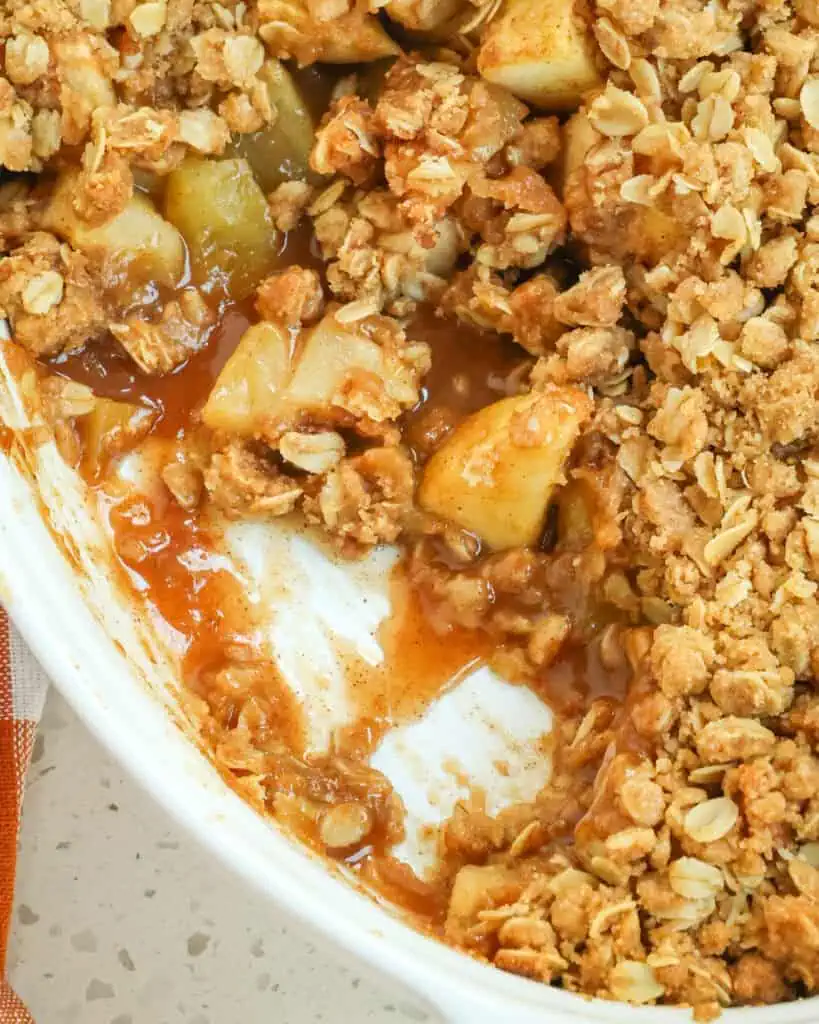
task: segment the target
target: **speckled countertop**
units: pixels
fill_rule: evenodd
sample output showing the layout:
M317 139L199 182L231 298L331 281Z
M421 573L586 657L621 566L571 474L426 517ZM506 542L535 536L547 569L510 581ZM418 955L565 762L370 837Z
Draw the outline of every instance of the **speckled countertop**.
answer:
M10 978L40 1024L313 1024L317 1022L392 1024L429 1019L426 1012L381 980L376 981L338 963L335 953L282 921L277 909L220 865L143 793L96 743L59 696L51 692L35 749L24 809L10 964Z

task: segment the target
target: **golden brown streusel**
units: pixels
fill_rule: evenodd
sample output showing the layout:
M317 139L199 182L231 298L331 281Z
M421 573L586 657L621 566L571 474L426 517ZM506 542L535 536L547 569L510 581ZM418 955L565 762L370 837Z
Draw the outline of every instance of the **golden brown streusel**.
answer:
M293 701L271 667L227 630L229 601L211 610L206 659L186 666L187 692L217 763L243 793L327 853L345 860L453 943L509 972L591 996L689 1006L704 1021L726 1006L774 1003L819 991L819 461L819 61L816 12L809 1L606 0L555 6L580 41L550 39L536 0L515 0L544 39L514 38L513 4L367 2L10 0L0 12L0 313L42 377L39 404L64 456L112 498L120 557L137 573L162 572L163 600L195 600L155 546L178 534L194 547L219 516L270 519L297 512L346 556L398 542L406 585L447 646L466 637L496 671L538 692L555 710L553 778L533 802L490 816L476 793L440 828L441 861L434 880L411 879L389 852L401 835L401 809L387 782L343 736L320 758L307 754ZM161 465L153 493L122 502L106 467L147 438ZM403 52L396 22L419 34L424 52ZM530 46L557 46L559 59L524 61ZM351 65L352 74L307 73L295 65ZM182 634L192 622L159 603ZM230 174L202 179L227 155ZM184 186L219 179L216 195ZM504 48L521 58L496 68Z

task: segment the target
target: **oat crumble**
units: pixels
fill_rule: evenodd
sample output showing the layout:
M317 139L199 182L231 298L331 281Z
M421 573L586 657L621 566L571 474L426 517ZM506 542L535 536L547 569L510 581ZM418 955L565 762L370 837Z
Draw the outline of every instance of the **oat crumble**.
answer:
M729 1006L776 1003L819 991L819 353L819 16L810 2L655 0L368 0L9 0L0 12L0 311L40 374L40 402L64 456L98 486L119 454L151 441L162 453L160 497L124 510L121 559L142 566L155 541L144 526L155 516L194 531L209 518L301 516L350 558L381 542L401 545L407 579L438 627L479 636L496 671L543 694L557 712L553 779L535 801L488 817L476 794L441 828L437 911L425 920L454 944L510 972L590 996L691 1007L701 1021ZM369 843L387 851L401 833L401 807L361 752L308 760L275 732L288 703L251 651L226 643L190 684L214 756L248 798L309 832L317 847L343 859ZM241 317L241 339L180 426L168 413L176 386L232 318ZM447 400L429 398L443 341L425 327L438 318L474 346L445 367ZM468 367L504 343L517 353L474 399ZM130 395L105 393L93 358L131 375ZM553 689L559 671L584 682L569 692ZM164 412L144 396L167 383ZM155 434L163 415L177 433Z

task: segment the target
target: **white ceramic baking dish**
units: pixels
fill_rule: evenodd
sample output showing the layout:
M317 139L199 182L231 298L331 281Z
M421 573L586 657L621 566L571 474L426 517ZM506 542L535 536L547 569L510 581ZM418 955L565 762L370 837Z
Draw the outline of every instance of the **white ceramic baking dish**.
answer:
M588 1000L497 971L413 931L393 912L362 894L248 806L229 789L181 728L173 697L175 673L143 612L112 583L105 541L78 478L61 462L53 444L27 447L29 419L13 375L0 350L0 426L23 432L9 455L0 453L0 598L47 673L91 729L145 788L236 872L270 897L272 915L281 907L325 935L344 950L392 978L444 1019L464 1024L593 1021L621 1022L632 1017L648 1024L688 1019L687 1011L633 1007ZM429 763L412 763L420 745L431 752L463 747L463 764L486 762L481 720L494 727L506 717L511 732L533 716L530 704L513 705L523 691L472 681L420 725L380 753L382 765L419 819L429 809L417 787L419 773L428 782ZM303 588L278 595L293 613L279 625L300 650L290 651L289 673L309 676L314 657L324 657L311 627L329 622L371 658L373 624L385 610L383 595L361 602L362 570L342 579L300 539L289 545L290 572L300 574ZM819 999L775 1007L727 1011L725 1019L736 1024L807 1024L819 1020ZM291 679L306 701L316 705L315 734L318 739L336 721L343 694L337 686L311 692L309 680ZM282 541L265 528L245 532L238 542L253 549L247 560L263 559L271 543L281 565ZM522 787L531 791L543 782L538 773L526 779L526 758L521 764ZM369 564L370 581L383 574L384 558ZM496 791L498 804L520 794ZM296 622L306 623L307 634L293 628ZM451 729L464 728L456 744Z

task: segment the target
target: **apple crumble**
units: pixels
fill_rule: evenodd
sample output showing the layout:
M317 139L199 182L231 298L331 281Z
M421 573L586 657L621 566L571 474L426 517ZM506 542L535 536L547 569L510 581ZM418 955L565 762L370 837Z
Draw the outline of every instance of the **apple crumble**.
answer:
M215 764L245 796L414 916L418 925L504 970L588 996L689 1007L704 1021L728 1006L776 1003L819 991L819 332L819 11L814 0L50 0L6 0L0 12L0 309L12 335L3 348L39 382L35 397L64 456L104 497L122 571L185 641L182 663L187 698ZM384 543L399 545L403 632L427 653L426 691L379 710L320 755L307 749L296 700L254 645L242 589L226 571L191 572L227 519L294 519L346 559ZM402 805L368 759L389 715L415 715L458 671L479 662L539 695L555 712L552 780L534 800L489 817L477 792L440 829L437 874L421 880L390 853L402 834ZM115 469L134 450L150 451L158 469L153 486L134 496Z

